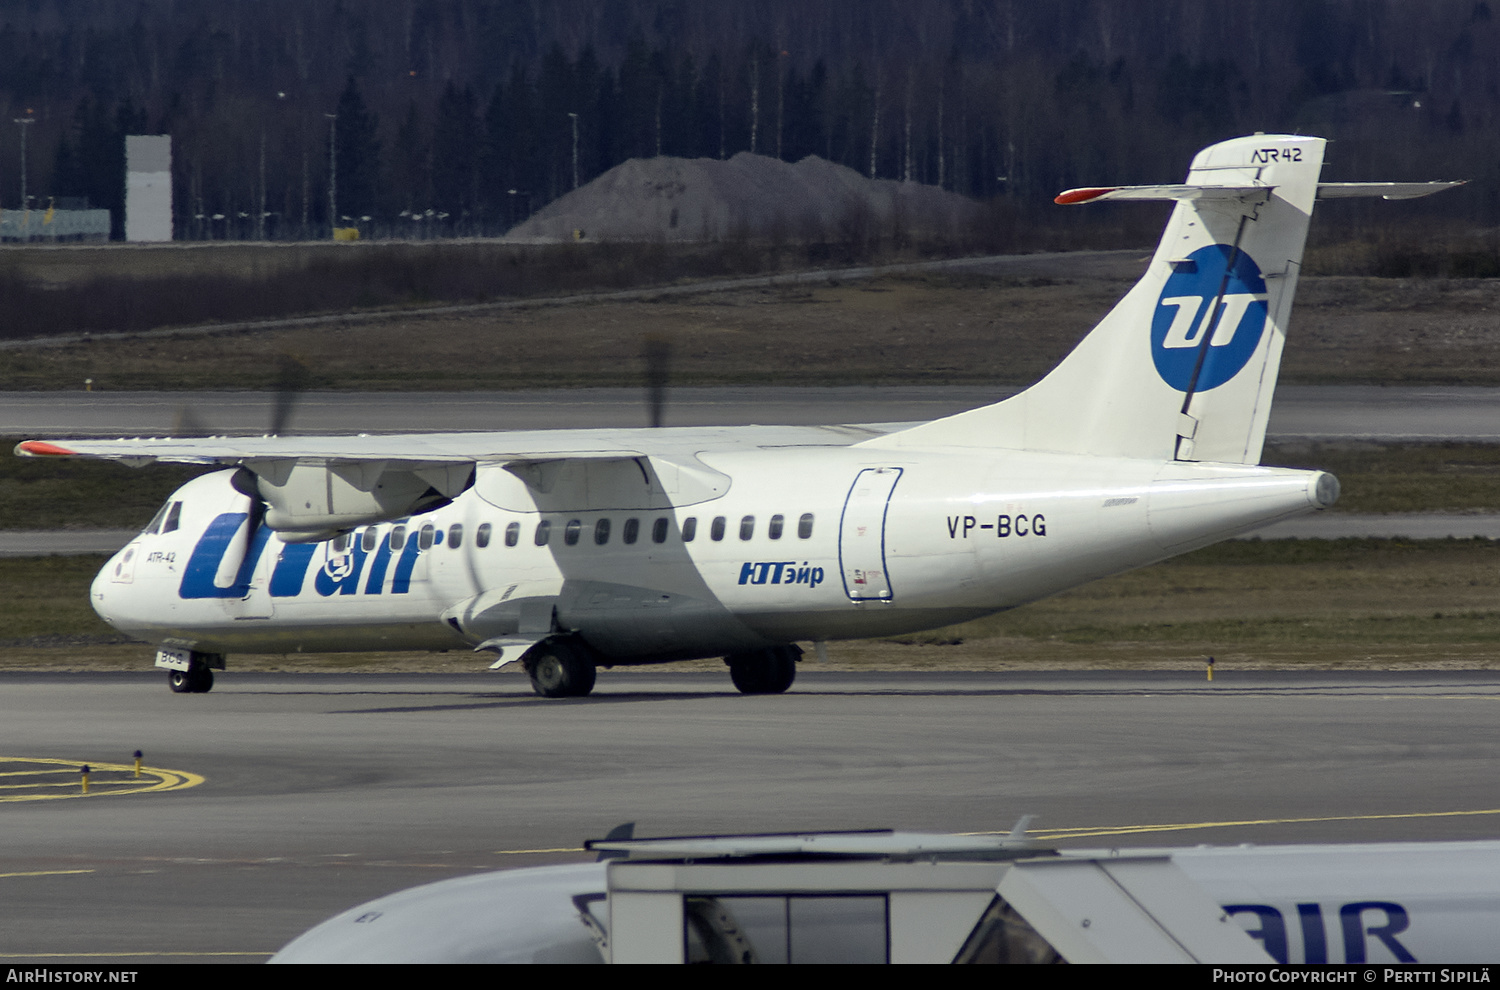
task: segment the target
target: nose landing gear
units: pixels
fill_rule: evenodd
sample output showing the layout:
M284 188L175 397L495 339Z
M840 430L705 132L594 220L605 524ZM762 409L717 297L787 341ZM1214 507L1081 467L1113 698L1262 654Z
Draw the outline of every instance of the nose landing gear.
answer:
M156 666L167 668L169 689L175 693L207 693L212 689L214 681L213 668L224 669L225 655L164 647L157 654Z
M168 681L170 689L175 693L206 693L212 689L214 680L212 670L204 665L187 671L171 670L168 674Z

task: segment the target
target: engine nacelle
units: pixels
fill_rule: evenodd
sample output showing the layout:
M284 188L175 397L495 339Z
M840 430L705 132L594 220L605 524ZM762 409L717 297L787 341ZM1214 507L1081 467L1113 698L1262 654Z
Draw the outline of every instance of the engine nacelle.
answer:
M359 526L398 519L441 506L473 485L475 469L473 462L365 461L314 461L279 459L246 462L245 468L254 475L254 489L267 505L264 521L285 543L316 542Z

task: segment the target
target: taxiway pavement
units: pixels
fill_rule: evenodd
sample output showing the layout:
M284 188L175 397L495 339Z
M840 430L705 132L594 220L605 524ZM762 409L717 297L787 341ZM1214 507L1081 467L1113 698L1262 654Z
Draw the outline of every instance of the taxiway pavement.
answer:
M160 674L0 674L0 758L124 762L140 748L148 765L203 775L198 786L154 793L0 802L0 958L7 962L260 961L297 933L338 911L391 890L478 870L576 859L578 844L628 820L644 835L881 827L950 831L1006 830L1022 814L1036 814L1036 834L1078 846L1494 837L1500 824L1500 789L1492 775L1500 745L1492 730L1500 672L1219 672L1209 684L1199 668L1179 672L837 673L807 663L787 696L740 697L721 673L605 671L592 698L543 702L520 675L223 675L209 695L171 695ZM71 793L77 782L64 772L55 793Z

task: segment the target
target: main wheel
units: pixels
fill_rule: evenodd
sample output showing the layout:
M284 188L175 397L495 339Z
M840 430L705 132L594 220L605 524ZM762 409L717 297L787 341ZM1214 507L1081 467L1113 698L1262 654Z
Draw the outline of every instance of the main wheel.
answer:
M784 693L794 683L796 672L796 663L801 654L800 648L793 646L781 646L753 652L734 655L724 658L730 669L731 680L739 691L745 694L769 694Z
M597 669L590 650L581 644L561 640L544 644L530 657L526 666L536 694L549 698L588 696L595 684Z

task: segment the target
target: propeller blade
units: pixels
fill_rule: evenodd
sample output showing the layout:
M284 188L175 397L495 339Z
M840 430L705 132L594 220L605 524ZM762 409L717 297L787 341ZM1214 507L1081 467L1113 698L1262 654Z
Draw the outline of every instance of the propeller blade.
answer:
M180 438L203 437L208 436L211 432L192 406L185 404L179 407L171 431L171 436Z
M270 435L280 436L285 434L298 398L305 388L310 377L309 369L301 360L288 353L282 353L279 358L275 398L270 431Z
M673 348L670 339L661 335L652 334L646 336L643 347L649 423L653 427L661 427L663 423L666 392L670 374L670 366Z

